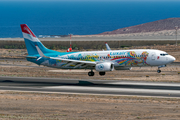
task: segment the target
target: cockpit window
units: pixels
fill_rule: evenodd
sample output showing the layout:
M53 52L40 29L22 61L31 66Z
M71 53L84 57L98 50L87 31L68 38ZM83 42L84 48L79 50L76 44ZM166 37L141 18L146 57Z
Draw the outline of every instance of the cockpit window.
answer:
M159 55L164 56L169 55L166 53L163 53Z

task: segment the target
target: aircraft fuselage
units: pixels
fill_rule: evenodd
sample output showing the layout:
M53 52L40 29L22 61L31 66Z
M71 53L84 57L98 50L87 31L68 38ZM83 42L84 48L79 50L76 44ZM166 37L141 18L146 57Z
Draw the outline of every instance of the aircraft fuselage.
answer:
M48 54L47 56L55 57L63 59L67 59L83 61L89 61L99 63L105 62L109 62L113 63L115 68L120 67L135 67L152 66L156 66L165 65L175 60L176 59L172 56L167 54L166 52L158 50L142 49L134 49L130 50L122 50L104 51L100 51L80 52L68 52L67 54L63 55L61 53L57 54ZM35 63L39 65L43 65L45 66L58 68L65 69L90 69L93 67L88 67L87 65L87 68L82 66L76 66L76 64L72 64L68 65L68 62L65 62L61 60L56 60L47 58L43 58L38 61L36 60L41 56L37 55L37 58L33 59L31 58L27 58L27 60Z

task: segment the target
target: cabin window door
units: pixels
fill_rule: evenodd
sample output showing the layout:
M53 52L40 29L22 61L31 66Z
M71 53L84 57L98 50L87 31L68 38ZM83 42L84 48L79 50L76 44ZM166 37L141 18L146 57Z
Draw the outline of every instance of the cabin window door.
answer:
M152 57L151 55L152 60L155 60L155 53L152 53Z

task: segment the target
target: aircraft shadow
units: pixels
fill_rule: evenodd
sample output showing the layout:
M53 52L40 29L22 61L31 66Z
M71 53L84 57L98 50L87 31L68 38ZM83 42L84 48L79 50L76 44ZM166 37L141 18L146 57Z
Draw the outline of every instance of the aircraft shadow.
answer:
M60 86L80 86L97 87L101 87L118 88L122 88L139 89L149 89L166 90L180 90L180 87L178 86L166 86L150 85L128 85L128 84L126 85L122 84L124 85L118 84L108 84L100 83L96 84L92 82L86 81L81 81L80 79L78 83L70 83L62 82L64 83L46 82L39 82L23 81L16 81L10 80L6 79L8 80L0 80L0 86L11 86L16 87L14 86L19 87L43 87Z

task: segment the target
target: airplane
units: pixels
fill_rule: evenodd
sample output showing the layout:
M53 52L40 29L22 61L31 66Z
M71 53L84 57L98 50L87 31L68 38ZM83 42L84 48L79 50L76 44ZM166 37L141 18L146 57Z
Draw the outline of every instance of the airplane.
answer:
M103 76L107 72L113 71L114 69L117 70L131 70L132 67L157 66L158 66L158 68L157 72L159 73L161 72L160 68L164 67L168 64L174 61L175 61L175 57L169 55L165 52L160 50L148 49L140 49L118 50L96 51L73 52L60 52L48 49L44 46L31 30L26 24L20 24L21 28L28 54L25 58L29 61L37 64L60 69L89 69L88 75L90 76L94 76L94 74L93 70L99 71L99 75Z

